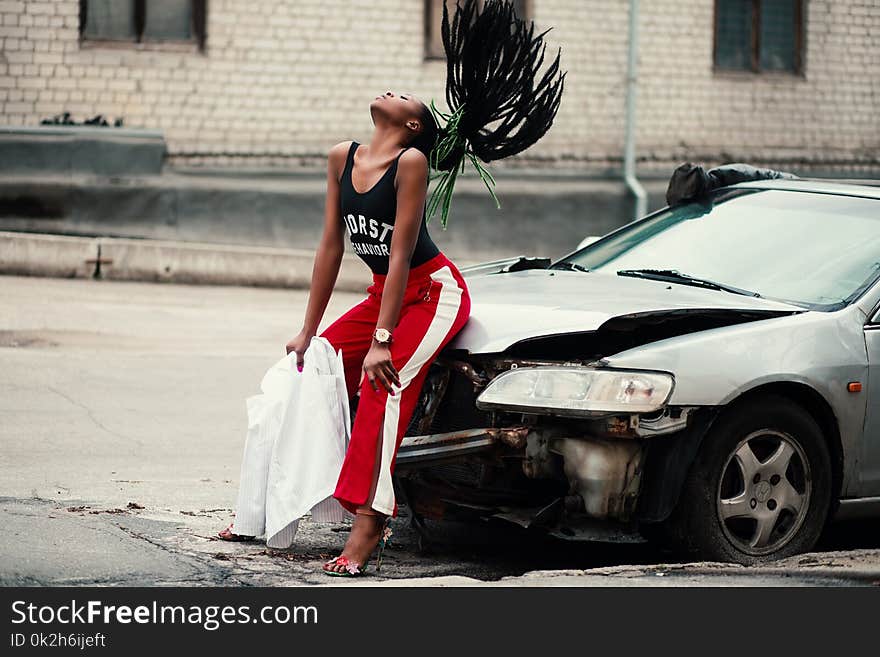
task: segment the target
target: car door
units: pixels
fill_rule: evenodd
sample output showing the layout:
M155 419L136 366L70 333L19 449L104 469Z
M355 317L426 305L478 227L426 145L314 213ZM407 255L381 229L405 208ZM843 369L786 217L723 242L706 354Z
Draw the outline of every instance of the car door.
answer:
M864 457L862 471L862 481L865 495L880 495L880 307L878 307L865 327L865 335L868 359L867 404L865 426L862 451Z

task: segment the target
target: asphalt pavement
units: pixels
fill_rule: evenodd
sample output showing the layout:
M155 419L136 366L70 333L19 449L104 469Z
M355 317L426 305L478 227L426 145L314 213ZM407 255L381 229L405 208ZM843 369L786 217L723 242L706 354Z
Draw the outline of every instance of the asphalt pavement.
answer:
M758 569L722 564L683 564L647 545L581 544L554 540L501 524L469 526L433 523L431 542L420 540L403 515L397 519L381 574L357 582L322 576L319 564L340 551L348 528L304 522L292 549L276 552L259 543L228 543L212 537L231 520L247 421L245 399L259 392L259 382L266 369L284 354L284 344L299 330L308 294L302 290L164 284L99 280L0 276L0 523L0 584L253 585L329 584L563 586L702 585L875 585L880 583L880 522L866 521L833 526L816 552ZM364 295L336 291L327 310L322 328Z

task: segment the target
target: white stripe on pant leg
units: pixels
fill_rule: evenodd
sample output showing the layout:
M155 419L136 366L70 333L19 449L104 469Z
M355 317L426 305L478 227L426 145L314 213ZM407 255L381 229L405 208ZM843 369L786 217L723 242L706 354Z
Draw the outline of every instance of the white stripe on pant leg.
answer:
M396 446L401 394L425 363L434 353L452 328L460 308L463 291L447 265L430 274L431 278L441 283L440 291L435 313L425 333L411 357L399 371L400 386L395 395L387 395L382 433L381 463L372 508L381 513L388 515L393 513L395 501L391 473L391 464Z

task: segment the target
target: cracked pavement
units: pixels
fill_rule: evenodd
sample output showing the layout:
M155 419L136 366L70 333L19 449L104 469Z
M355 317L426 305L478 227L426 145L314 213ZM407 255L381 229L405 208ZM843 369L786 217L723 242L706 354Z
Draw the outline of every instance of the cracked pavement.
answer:
M230 521L247 423L245 398L258 392L262 373L284 353L284 344L298 331L307 298L306 291L0 276L0 518L0 585L378 585L611 585L875 585L880 582L880 522L862 521L834 526L817 551L758 569L730 565L676 563L647 545L587 545L554 540L504 524L471 526L432 523L433 543L422 544L403 516L395 521L381 576L352 581L324 577L319 565L342 549L347 527L302 523L293 549L277 552L260 543L230 543L211 538ZM322 328L363 296L336 291L328 307Z

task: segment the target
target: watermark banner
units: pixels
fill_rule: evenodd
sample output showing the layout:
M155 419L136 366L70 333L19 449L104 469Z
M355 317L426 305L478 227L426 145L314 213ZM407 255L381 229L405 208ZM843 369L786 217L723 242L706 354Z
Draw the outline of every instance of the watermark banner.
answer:
M135 649L165 649L188 645L199 646L199 654L208 649L263 648L274 646L321 647L320 655L331 655L364 639L371 653L391 645L428 645L446 650L484 646L495 652L526 649L546 651L551 645L589 648L589 652L626 644L630 653L640 645L650 651L666 645L715 644L737 614L756 622L748 634L750 643L760 635L765 646L784 640L787 648L802 642L815 647L825 639L807 630L815 625L847 627L848 640L870 629L877 589L721 589L551 588L411 588L356 586L345 587L233 588L0 588L4 629L2 655L12 655L39 651L118 654ZM773 623L800 630L775 637L764 622L772 615Z

